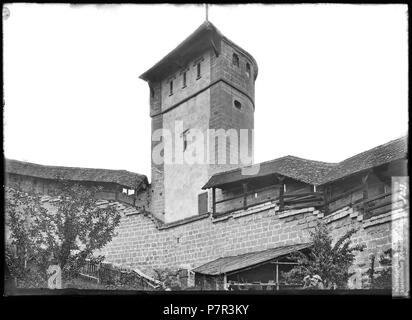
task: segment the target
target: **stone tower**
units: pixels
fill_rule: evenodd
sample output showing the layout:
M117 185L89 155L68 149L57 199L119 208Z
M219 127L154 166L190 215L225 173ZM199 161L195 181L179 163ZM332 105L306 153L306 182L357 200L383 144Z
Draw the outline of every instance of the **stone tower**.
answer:
M253 158L254 98L254 86L258 71L257 63L251 55L221 34L217 28L207 20L198 29L154 66L139 77L148 82L150 89L150 115L152 119L152 161L151 184L151 212L158 218L167 223L195 216L209 211L208 195L201 188L213 174L242 166L240 152L247 150L248 155ZM165 161L161 163L154 158L163 145L165 149L161 154ZM227 137L235 133L237 140ZM241 138L242 130L245 135L247 140ZM199 150L200 146L204 146L203 151Z

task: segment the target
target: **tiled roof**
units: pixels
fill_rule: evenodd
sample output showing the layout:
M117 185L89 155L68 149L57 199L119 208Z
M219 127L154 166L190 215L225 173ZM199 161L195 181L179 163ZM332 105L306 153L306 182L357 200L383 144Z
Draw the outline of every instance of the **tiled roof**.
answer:
M328 163L304 159L292 156L288 156L265 162L260 164L260 169L257 174L249 175L242 174L242 169L236 169L215 174L209 180L203 187L204 190L213 187L220 187L235 182L276 174L282 175L303 182L314 185L322 185L374 167L400 159L405 158L407 154L407 138L404 136L369 150L337 163Z
M325 184L359 172L391 162L406 157L408 152L407 137L405 136L394 140L361 153L342 161L321 180L321 184Z
M267 176L271 174L280 174L294 179L300 181L311 184L316 184L330 171L337 165L335 164L308 160L292 156L286 156L268 162L260 163L260 168L257 174L249 175L243 175L241 169L237 169L220 173L213 175L203 188L204 189L221 186L227 184L243 180Z
M137 189L145 183L147 184L147 178L146 176L124 170L116 170L87 168L69 167L55 166L49 166L14 160L6 159L5 164L5 171L8 173L28 176L46 179L58 179L58 178L71 181L115 183L130 188Z
M313 244L310 243L305 243L301 244L297 244L278 247L256 252L253 252L235 256L222 257L200 266L192 270L196 273L208 275L217 275L229 273L260 264L291 253L308 248Z
M209 21L205 21L188 37L152 67L141 75L140 78L146 81L156 81L161 79L166 74L171 74L179 69L187 63L195 56L202 54L206 50L211 49L211 40L215 46L219 46L219 42L224 39L244 54L250 58L253 64L254 78L256 79L258 72L258 67L256 62L252 55L228 39Z

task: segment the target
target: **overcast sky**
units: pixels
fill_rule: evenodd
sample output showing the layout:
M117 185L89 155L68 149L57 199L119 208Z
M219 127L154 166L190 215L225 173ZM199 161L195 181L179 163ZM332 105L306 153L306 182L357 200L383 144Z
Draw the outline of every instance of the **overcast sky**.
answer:
M9 4L10 17L3 21L4 87L4 148L6 157L43 164L118 169L124 169L150 176L150 141L149 88L138 76L151 67L195 30L206 19L204 6L138 5L73 6L66 4L55 5L33 4ZM290 154L308 159L336 162L405 134L408 128L408 106L407 5L250 5L228 6L210 5L209 19L222 33L254 56L259 66L259 73L256 83L255 138L255 163Z

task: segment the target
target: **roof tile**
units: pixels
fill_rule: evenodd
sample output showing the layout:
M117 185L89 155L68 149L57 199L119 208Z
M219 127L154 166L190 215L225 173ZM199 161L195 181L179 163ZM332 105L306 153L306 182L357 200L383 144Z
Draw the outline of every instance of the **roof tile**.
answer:
M365 170L399 159L405 158L407 153L407 136L402 137L361 153L338 163L330 163L310 160L292 156L288 156L261 163L259 173L252 175L242 175L242 169L236 169L215 174L209 180L203 187L203 189L222 186L239 181L266 176L273 174L279 174L296 180L315 185L322 185L350 175Z
M144 182L147 183L147 178L146 176L124 170L116 170L72 167L49 166L20 161L16 160L6 159L5 164L5 171L8 173L28 176L46 179L55 179L60 178L65 180L76 181L102 182L109 183L116 183L123 186L131 188L139 188Z

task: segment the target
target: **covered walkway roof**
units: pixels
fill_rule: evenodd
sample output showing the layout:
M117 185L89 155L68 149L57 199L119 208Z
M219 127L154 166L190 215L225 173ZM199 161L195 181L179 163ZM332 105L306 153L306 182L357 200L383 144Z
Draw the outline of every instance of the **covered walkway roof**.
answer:
M259 265L263 263L268 262L277 258L284 256L293 252L302 250L310 247L313 243L301 243L273 248L261 251L253 252L235 256L222 257L207 263L192 270L196 273L207 275L216 275L232 273L240 271L244 269Z
M369 169L383 165L397 160L406 158L408 151L408 139L406 135L402 137L363 152L337 163L329 163L304 159L292 156L288 156L261 163L257 174L244 174L240 168L218 173L212 176L202 189L219 188L235 183L246 180L250 180L271 175L280 175L312 185L322 185L339 180Z

